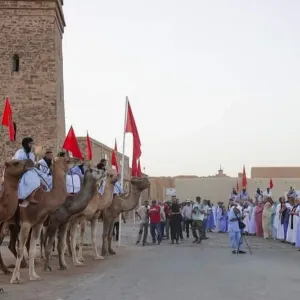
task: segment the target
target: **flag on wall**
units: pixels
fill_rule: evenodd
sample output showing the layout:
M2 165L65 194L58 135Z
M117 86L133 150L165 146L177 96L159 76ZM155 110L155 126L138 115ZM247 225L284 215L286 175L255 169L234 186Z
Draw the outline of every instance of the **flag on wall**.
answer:
M1 122L3 126L8 127L9 133L9 138L11 141L15 141L16 139L16 126L14 122L13 121L13 115L12 110L8 96L5 100L4 110L3 111L2 118L2 122Z
M142 177L141 165L140 164L140 159L138 160L137 171L137 177Z
M86 141L87 151L87 156L88 160L90 160L91 162L93 155L92 150L92 146L90 138L88 132L87 133Z
M84 159L79 147L78 143L73 127L71 126L63 144L62 149L63 149L72 153L73 157L78 158L82 160Z
M117 143L115 138L115 145L113 150L112 153L111 161L111 165L114 166L117 172L118 173L119 173L119 169L117 159Z
M137 162L141 156L141 144L139 135L135 120L133 114L128 98L126 98L126 112L127 110L125 129L125 133L132 133L133 139L133 144L132 165L132 176L137 176L138 172L138 164Z
M246 175L245 166L243 166L243 170L242 181L242 188L244 189L245 188L246 190L247 186L247 179Z

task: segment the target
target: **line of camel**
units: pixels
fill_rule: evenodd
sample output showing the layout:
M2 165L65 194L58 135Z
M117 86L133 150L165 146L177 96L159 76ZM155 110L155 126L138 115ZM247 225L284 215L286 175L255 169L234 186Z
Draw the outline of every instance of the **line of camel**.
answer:
M115 171L108 172L88 166L85 172L81 189L77 195L68 195L66 187L66 173L76 164L76 160L66 155L62 157L54 157L52 167L53 187L49 193L40 188L28 197L34 197L38 204L29 203L28 207L20 207L18 197L18 185L21 178L26 171L34 167L34 163L30 160L13 160L5 163L5 169L4 180L0 194L0 246L9 227L10 234L9 249L17 259L14 266L6 266L0 253L0 266L5 275L11 274L9 268L14 267L10 282L13 284L22 282L19 269L29 267L29 279L35 281L43 279L35 272L35 261L37 243L40 238L41 259L44 259L44 270L51 270L50 259L52 249L56 236L59 262L59 267L62 271L67 269L65 258L66 245L75 266L83 265L84 260L82 252L86 221L91 222L91 242L94 254L94 259L103 259L104 256L117 254L112 248L112 233L115 220L121 213L133 210L138 205L142 190L150 188L150 180L146 177L132 177L130 182L128 195L119 195L113 194L115 184L118 178ZM103 221L102 248L101 256L98 252L96 238L97 222L101 213ZM105 177L106 183L103 196L98 191L99 185ZM81 235L79 245L77 249L77 232L78 224L81 225ZM28 252L28 264L24 257L26 248Z

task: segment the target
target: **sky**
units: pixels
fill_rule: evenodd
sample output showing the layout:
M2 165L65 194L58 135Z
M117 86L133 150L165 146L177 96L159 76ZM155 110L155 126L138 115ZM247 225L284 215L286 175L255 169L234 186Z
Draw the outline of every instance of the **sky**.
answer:
M117 0L113 1L85 0L65 1L64 10L67 25L63 42L66 121L67 128L72 124L77 136L85 136L87 129L91 137L113 148L115 137L120 151L122 146L125 110L125 96L129 98L139 132L142 145L141 165L149 176L197 175L204 176L216 174L220 164L227 175L234 176L241 172L244 163L248 174L252 166L300 166L300 160L300 10L300 0L216 0L212 1L202 0ZM132 156L132 136L126 134L125 155Z

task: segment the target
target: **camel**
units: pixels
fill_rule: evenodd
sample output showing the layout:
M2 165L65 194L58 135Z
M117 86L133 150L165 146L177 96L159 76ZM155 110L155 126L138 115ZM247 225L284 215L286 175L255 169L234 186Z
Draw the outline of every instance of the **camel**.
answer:
M119 213L127 212L132 210L138 205L141 194L142 191L150 187L150 180L146 177L133 177L130 182L130 191L128 195L123 197L123 196L114 195L112 203L109 207L104 210L103 215L103 231L102 240L103 238L102 245L102 257L109 254L114 255L117 253L111 247L113 228L115 219L121 214Z
M29 160L14 160L5 163L5 168L4 181L1 189L0 196L0 232L1 230L0 239L0 245L1 245L6 234L6 232L3 227L5 223L13 217L17 209L18 205L18 185L21 178L26 171L33 168L34 164L32 160L28 159ZM6 275L11 274L11 273L4 263L0 251L0 264L1 268Z
M66 155L63 157L56 157L53 162L53 187L51 191L47 192L41 189L34 191L32 197L39 203L33 204L29 203L28 207L19 207L20 228L19 245L17 251L17 256L15 268L10 282L13 284L21 282L20 273L20 266L24 255L25 245L31 229L31 232L29 254L29 279L32 281L41 280L42 278L36 274L34 263L37 241L40 235L43 224L49 214L50 214L64 202L67 196L66 183L66 175L68 171L74 164L74 159L72 159Z
M79 254L77 257L76 249L76 245L77 229L78 223L89 221L91 222L91 235L92 247L94 251L94 259L104 259L99 254L97 250L96 239L97 222L99 215L99 213L111 204L113 196L114 186L118 178L116 172L107 175L106 183L103 196L97 190L93 196L85 210L71 218L69 233L70 238L67 237L67 241L69 244L69 251L71 251L74 266L82 266L83 264L82 250L83 244L83 237L79 245Z
M81 190L78 194L74 195L69 195L66 199L64 203L59 208L49 215L47 222L48 223L45 234L45 261L44 270L51 269L49 262L50 255L53 243L57 232L58 242L57 246L59 257L59 266L61 270L68 269L62 253L64 253L67 229L68 228L70 217L84 210L97 189L97 183L106 175L106 171L90 168L85 171L85 173Z

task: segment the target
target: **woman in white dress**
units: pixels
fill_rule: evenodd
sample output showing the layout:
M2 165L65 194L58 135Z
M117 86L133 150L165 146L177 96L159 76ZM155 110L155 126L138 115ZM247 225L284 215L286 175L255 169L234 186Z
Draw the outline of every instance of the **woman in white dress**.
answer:
M243 211L243 218L244 216L243 222L245 225L244 232L248 234L250 231L250 224L251 214L252 210L250 205L247 203L246 203L244 208Z
M296 219L294 214L296 211L298 205L297 205L295 200L291 197L288 197L289 201L289 203L287 203L287 206L290 210L289 215L289 221L288 225L286 241L290 243L295 243L295 241L294 237L296 237Z
M290 212L289 224L287 236L287 241L293 244L297 243L296 242L297 230L297 226L299 221L299 217L297 211L299 204L299 199L300 197L297 196L296 200L294 201L294 205Z
M256 203L255 203L252 208L251 216L250 217L249 232L250 235L255 235L256 233L255 215L256 205Z

